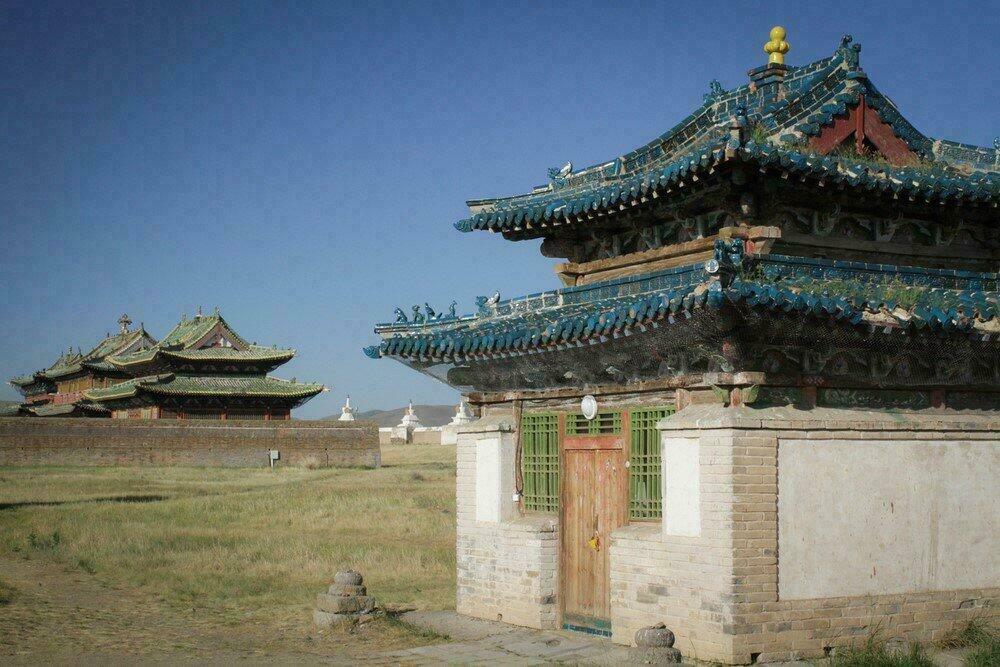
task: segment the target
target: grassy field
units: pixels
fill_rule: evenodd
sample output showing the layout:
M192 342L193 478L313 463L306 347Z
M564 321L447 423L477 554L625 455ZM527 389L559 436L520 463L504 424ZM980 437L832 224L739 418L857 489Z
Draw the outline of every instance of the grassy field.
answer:
M432 640L386 620L351 632L317 633L311 623L312 598L329 584L336 570L351 567L363 572L370 592L383 602L410 603L422 609L448 608L454 602L454 447L441 446L383 447L383 467L378 470L311 470L287 468L252 470L185 468L0 468L0 656L71 658L81 655L103 657L152 655L165 651L198 659L255 656L284 662L299 657L337 656L349 659Z

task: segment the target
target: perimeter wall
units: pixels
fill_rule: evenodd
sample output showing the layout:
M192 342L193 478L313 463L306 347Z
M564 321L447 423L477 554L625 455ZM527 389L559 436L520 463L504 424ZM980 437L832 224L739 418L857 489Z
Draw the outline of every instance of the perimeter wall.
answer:
M278 452L274 465L321 467L379 467L380 459L377 425L373 422L350 422L294 420L273 422L226 420L132 420L15 417L0 419L0 465L60 465L83 466L128 465L178 465L224 467L266 467L271 465L271 451Z

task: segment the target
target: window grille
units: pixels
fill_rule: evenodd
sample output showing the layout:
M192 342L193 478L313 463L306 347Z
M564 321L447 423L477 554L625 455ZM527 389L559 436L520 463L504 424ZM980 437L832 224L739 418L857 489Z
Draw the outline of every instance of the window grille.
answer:
M609 435L621 433L621 413L616 411L612 412L599 412L593 420L588 420L581 414L573 414L567 415L566 428L567 435Z
M674 413L674 408L670 407L634 409L630 411L629 483L630 490L629 507L629 517L633 520L650 520L662 518L661 446L660 433L655 426L658 421Z
M521 457L524 509L528 511L555 512L559 510L559 450L558 417L553 414L523 414L521 424Z

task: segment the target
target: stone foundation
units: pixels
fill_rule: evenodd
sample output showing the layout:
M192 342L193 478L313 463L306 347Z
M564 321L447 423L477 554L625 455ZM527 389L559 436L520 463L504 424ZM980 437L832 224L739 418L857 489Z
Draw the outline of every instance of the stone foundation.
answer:
M379 467L380 461L377 426L372 422L300 421L172 420L48 419L41 418L15 417L0 419L0 465L68 465L77 466L134 465L177 465L231 467L266 467L271 465L270 451L279 452L274 465L321 467Z

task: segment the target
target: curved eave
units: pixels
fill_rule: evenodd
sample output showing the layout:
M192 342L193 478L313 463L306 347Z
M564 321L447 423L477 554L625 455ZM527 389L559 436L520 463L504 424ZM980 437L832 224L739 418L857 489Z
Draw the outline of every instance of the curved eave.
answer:
M175 351L163 350L159 353L163 358L180 361L199 363L259 364L263 363L280 365L294 358L296 351L292 349L275 350L266 352L255 351L244 356L225 354L211 354L210 349L191 351Z
M985 172L964 176L939 168L905 167L890 167L839 157L799 151L793 148L751 142L744 146L726 150L720 146L695 153L666 168L606 185L588 192L553 194L552 198L527 204L516 209L491 211L477 214L456 224L461 231L486 230L524 238L544 235L547 228L582 221L594 214L607 214L628 209L653 199L666 200L678 194L688 195L692 188L685 188L686 182L695 180L727 162L739 161L778 169L821 182L893 198L904 198L914 201L949 203L965 202L996 207L1000 201L1000 174Z
M375 358L387 356L410 362L443 362L531 354L594 344L671 324L704 308L720 309L728 305L824 318L846 324L905 331L927 330L993 340L1000 336L1000 327L995 296L968 290L945 305L932 302L918 303L907 310L882 295L842 297L764 283L736 281L726 290L717 282L688 289L666 291L647 295L613 306L596 305L592 311L563 317L555 310L548 325L514 323L475 333L457 331L443 332L436 336L421 334L393 337L365 350L366 355Z

